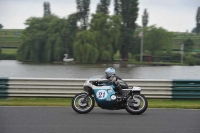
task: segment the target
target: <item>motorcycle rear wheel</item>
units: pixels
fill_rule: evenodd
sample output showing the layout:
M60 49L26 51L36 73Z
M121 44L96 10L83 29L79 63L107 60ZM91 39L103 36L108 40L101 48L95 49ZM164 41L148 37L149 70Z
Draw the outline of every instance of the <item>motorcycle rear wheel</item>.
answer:
M76 94L72 100L72 107L74 110L75 111L78 113L83 114L89 113L94 107L94 102L95 104L94 98L86 93L78 93L80 94ZM89 100L84 101L84 100L87 95L88 97L87 99Z
M127 100L126 111L130 113L131 114L135 115L139 115L146 111L146 110L148 106L148 102L144 95L140 94L137 94L133 96L129 96ZM129 103L127 102L130 101L131 101L132 105Z

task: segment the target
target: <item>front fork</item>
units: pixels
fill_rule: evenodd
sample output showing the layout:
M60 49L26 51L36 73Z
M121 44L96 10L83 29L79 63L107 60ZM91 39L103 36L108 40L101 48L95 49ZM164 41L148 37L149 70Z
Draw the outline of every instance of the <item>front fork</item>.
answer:
M81 103L88 103L89 94L87 94L83 100L82 99Z

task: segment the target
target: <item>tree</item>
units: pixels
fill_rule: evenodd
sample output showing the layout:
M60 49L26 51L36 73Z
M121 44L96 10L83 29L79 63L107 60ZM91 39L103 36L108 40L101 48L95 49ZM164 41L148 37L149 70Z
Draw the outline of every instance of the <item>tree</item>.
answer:
M145 32L144 37L144 50L148 51L153 55L154 55L158 52L163 52L165 49L170 55L173 43L173 34L162 28L158 28L154 26L150 26L152 27L146 27L142 30ZM138 36L138 35L140 31L139 30L137 34L136 32L136 36Z
M192 29L191 33L197 33L196 29L197 31L196 27Z
M91 0L76 0L77 4L77 10L78 18L80 22L80 25L82 30L86 30L88 25L89 14L90 8L89 9L90 1Z
M75 60L79 63L95 63L97 61L99 54L98 55L97 45L95 40L95 36L91 31L86 30L79 32L76 36L76 40L73 46L74 46L74 54Z
M121 11L121 9L120 4L121 6L121 0L114 0L114 11L115 15L120 15Z
M200 32L200 7L199 7L197 12L196 19L197 24L196 31L198 35Z
M191 52L192 51L194 46L194 42L190 39L188 39L184 41L184 52Z
M1 25L0 23L0 29L4 28L3 27L2 23Z
M148 18L149 16L147 10L146 8L142 17L142 21L143 27L146 27L148 23Z
M66 44L65 46L66 52L68 55L68 57L73 57L73 46L77 32L79 31L79 29L77 25L78 17L77 18L77 13L73 13L75 14L70 14L68 17L68 21L66 31Z
M97 6L96 14L97 13L102 12L106 14L109 14L109 12L110 0L100 0L100 2Z
M51 15L52 16L47 16L42 18L38 18L34 17L30 18L26 21L27 28L23 31L22 36L22 45L19 47L18 52L18 59L23 61L42 62L50 62L59 61L63 59L63 56L65 52L64 50L66 42L66 34L67 20L58 18L57 16Z
M119 7L115 7L115 13L121 12L120 13L120 14L122 17L122 28L121 30L122 40L121 44L122 43L120 51L122 59L128 59L128 53L132 50L134 46L133 45L133 37L136 26L136 24L135 22L137 18L138 14L138 0L122 0L118 1L115 1L115 6L119 6L120 3L120 9Z
M120 38L121 19L121 17L116 15L112 16L110 16L102 12L95 14L92 15L92 18L90 26L90 30L92 31L95 36L95 38L99 53L99 60L112 60L114 55L120 47L120 42L119 44Z
M51 15L50 4L49 2L44 2L44 6L43 4L44 8L44 16L48 16Z

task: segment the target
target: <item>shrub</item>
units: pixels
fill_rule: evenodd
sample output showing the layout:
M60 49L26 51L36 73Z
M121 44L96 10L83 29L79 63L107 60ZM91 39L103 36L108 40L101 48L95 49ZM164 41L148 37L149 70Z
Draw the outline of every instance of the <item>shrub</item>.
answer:
M198 58L196 58L196 62L195 63L196 65L200 65L200 59Z
M179 63L181 59L181 54L179 53L175 53L171 54L171 60L172 62Z
M191 56L193 55L189 55L185 57L185 63L191 66L195 65L196 64L196 60L195 57Z
M16 55L6 54L0 54L0 60L15 60L16 59Z
M121 59L121 56L119 51L117 51L114 55L114 60L118 60Z

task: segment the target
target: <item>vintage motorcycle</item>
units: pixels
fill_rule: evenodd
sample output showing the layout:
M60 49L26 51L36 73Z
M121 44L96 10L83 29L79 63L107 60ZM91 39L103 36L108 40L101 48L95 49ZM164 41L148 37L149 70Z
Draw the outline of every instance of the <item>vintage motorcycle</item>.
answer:
M72 107L77 113L84 114L88 113L94 108L95 102L95 100L99 107L103 109L114 110L124 109L131 114L136 115L143 114L141 113L145 112L148 106L148 102L144 95L140 94L142 88L138 87L133 87L125 89L123 89L124 94L125 92L125 97L121 97L116 91L115 93L115 88L113 84L108 80L105 79L105 76L94 76L85 81L84 86L84 90L85 92L77 94L73 97L72 102Z

